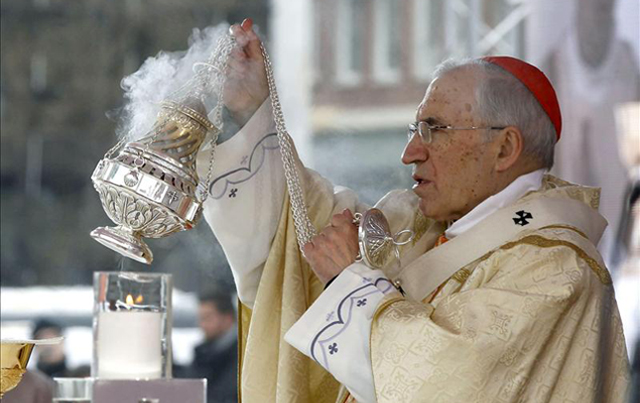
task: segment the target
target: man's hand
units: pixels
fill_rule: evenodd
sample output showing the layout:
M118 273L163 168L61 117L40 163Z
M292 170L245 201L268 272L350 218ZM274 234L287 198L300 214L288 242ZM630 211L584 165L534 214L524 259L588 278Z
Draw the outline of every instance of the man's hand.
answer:
M261 49L261 41L253 30L253 23L251 19L246 19L240 24L235 24L230 27L230 34L236 38L236 46L229 56L226 80L224 90L224 103L234 120L241 126L245 124L269 95L264 60Z
M305 257L320 280L325 284L334 277L340 274L343 270L354 262L358 253L359 248L358 243L358 227L353 223L354 217L350 210L346 209L342 213L334 215L331 220L331 224L304 246L303 251Z

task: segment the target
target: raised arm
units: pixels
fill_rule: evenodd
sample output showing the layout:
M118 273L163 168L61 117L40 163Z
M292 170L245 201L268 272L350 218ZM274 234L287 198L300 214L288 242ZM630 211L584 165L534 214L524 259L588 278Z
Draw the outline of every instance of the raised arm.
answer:
M260 41L253 31L249 20L245 20L244 24L231 26L231 33L235 36L238 47L231 55L224 95L224 101L230 115L241 128L239 132L216 148L208 199L205 205L205 218L222 246L231 267L241 301L249 307L253 306L264 265L269 253L285 200L286 185L280 150L271 107ZM345 189L334 190L333 185L316 173L306 169L295 155L298 172L310 215L321 226L327 225L323 217L330 218L330 214L322 213L318 219L318 212L332 212L338 209L355 209L357 200L353 192ZM198 168L201 179L206 178L210 155L210 149L204 149L199 153Z
M285 185L277 138L272 124L271 109L266 101L244 127L230 139L216 147L208 199L205 204L204 217L222 246L233 273L240 300L248 306L252 307L263 264L268 254L270 244L276 230L284 199ZM203 149L198 158L198 166L200 177L207 174L210 156L210 149Z

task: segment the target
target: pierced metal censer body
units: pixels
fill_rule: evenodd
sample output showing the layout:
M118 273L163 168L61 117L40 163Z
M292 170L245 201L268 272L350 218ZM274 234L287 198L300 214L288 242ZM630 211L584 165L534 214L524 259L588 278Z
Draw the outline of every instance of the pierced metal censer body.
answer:
M224 69L228 55L234 43L229 35L219 41L216 49L206 63L198 63L196 75L163 103L155 125L149 133L139 140L126 143L123 139L99 162L92 176L92 180L101 200L103 208L116 227L100 227L91 232L91 236L97 241L127 257L150 265L153 259L153 254L142 238L160 238L176 232L191 229L201 218L203 204L207 197L216 141L222 126L222 91L224 83ZM211 154L209 171L205 183L200 183L196 170L196 156L208 133L211 135ZM208 112L204 103L212 104L216 104ZM209 118L212 114L213 122Z
M158 122L150 135L137 142L128 143L115 158L107 157L100 161L92 177L95 187L99 194L104 210L117 227L99 227L90 234L94 239L126 256L145 263L151 263L154 256L141 238L159 238L175 232L192 228L200 218L202 205L195 195L199 180L195 168L195 156L205 138L207 131L216 129L208 119L201 104L183 105L167 103L163 106Z

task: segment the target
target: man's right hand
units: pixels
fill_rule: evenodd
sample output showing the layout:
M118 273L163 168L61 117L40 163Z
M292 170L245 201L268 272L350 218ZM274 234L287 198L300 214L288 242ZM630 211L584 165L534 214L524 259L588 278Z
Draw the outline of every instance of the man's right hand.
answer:
M236 38L236 46L229 56L226 80L224 90L224 104L237 124L241 127L247 122L269 95L264 59L262 53L260 40L252 28L253 24L252 19L246 19L240 24L235 24L230 27L230 34Z
M342 213L333 215L329 226L324 229L303 247L304 256L310 265L313 271L323 284L327 284L330 280L338 275L351 264L355 262L357 257L359 248L358 241L358 227L354 223L354 218L353 214L349 209L345 209Z

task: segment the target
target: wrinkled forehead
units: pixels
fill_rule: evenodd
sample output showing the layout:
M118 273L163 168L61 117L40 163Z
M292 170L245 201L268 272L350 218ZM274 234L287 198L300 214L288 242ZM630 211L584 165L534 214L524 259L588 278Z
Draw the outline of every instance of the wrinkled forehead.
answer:
M445 73L441 76L434 79L429 85L426 91L423 99L418 107L417 114L418 120L424 119L424 115L443 113L460 113L464 111L468 113L476 110L476 89L483 75L477 68L469 67L461 67Z

